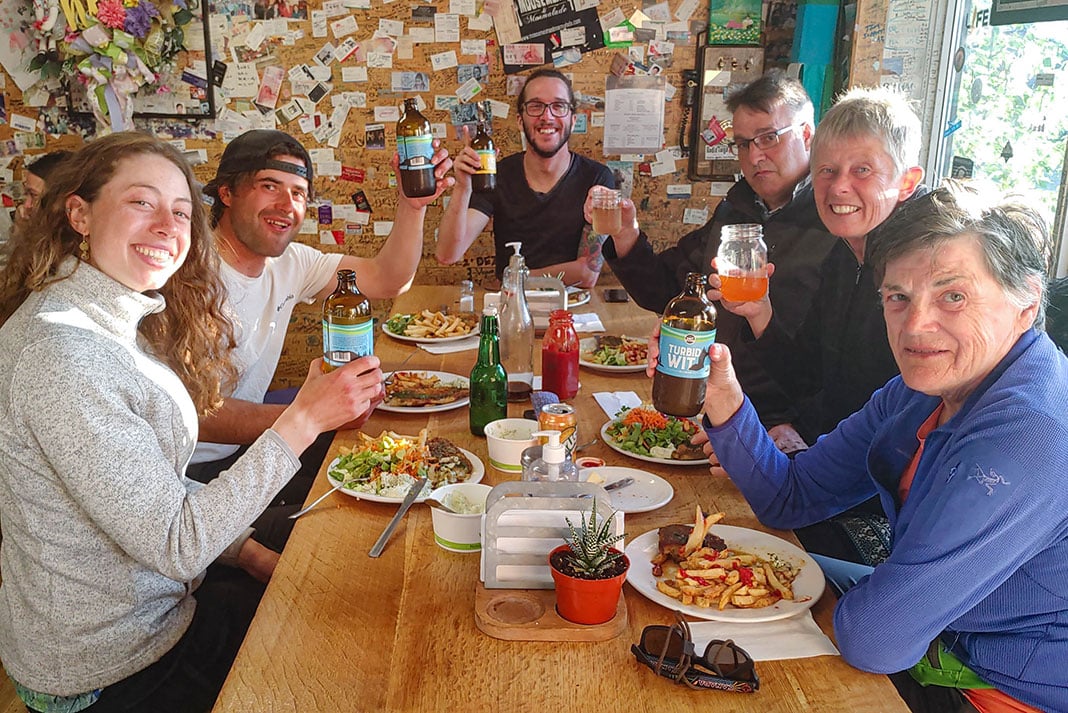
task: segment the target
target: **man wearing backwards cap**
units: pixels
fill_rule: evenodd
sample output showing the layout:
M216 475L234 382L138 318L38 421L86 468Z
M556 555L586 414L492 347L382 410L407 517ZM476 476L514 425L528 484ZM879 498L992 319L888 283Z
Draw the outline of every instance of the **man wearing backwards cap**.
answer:
M379 253L371 258L325 253L295 241L313 193L312 160L303 146L287 133L273 130L251 130L228 144L215 177L203 190L215 200L211 213L223 279L228 289L229 315L234 322L237 347L233 356L239 380L219 411L200 420L200 439L187 474L200 482L209 482L236 459L240 446L252 443L279 416L285 405L262 403L277 366L292 311L297 302L311 303L333 292L338 269L355 270L360 291L370 299L394 297L409 288L422 254L423 225L426 207L453 184L453 178L443 178L453 163L443 148L433 156L438 191L431 197L412 199L398 189L399 199L392 230ZM302 467L274 502L298 506L306 496L333 436L325 433L302 455ZM362 357L368 370L379 366L376 357ZM391 164L395 172L399 169L395 155Z

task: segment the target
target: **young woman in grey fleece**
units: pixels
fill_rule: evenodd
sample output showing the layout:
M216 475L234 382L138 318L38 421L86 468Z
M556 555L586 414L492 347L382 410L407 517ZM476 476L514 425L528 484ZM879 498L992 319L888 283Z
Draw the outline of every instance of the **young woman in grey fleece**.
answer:
M3 532L0 596L0 659L26 699L108 710L109 694L158 661L178 646L199 611L197 592L209 563L238 560L248 542L248 527L299 466L298 454L319 434L361 414L382 386L376 358L323 376L315 367L294 403L230 470L206 486L187 479L183 473L197 439L198 408L178 373L182 360L152 354L143 321L166 309L166 279L184 268L154 269L155 292L128 278L124 260L142 271L143 246L176 245L171 261L180 265L189 249L185 270L214 266L203 249L210 237L201 203L183 198L195 195L193 177L176 151L147 136L115 134L89 143L55 182L58 195L45 195L43 223L59 225L51 238L45 226L13 241L37 255L54 253L53 277L34 291L11 289L12 275L0 277L0 282L0 413L0 520ZM134 205L141 210L140 185L163 207L162 216L141 221L168 229L116 226L103 213L125 197L134 184ZM166 168L161 156L179 168L188 191L167 191ZM107 224L105 235L79 222L83 205L95 209L93 225ZM222 681L215 672L214 691L191 693L189 699L212 701ZM167 204L175 192L183 209L168 216ZM133 710L165 710L145 698ZM10 271L28 261L11 254ZM184 228L174 215L191 214ZM194 710L180 703L167 710Z

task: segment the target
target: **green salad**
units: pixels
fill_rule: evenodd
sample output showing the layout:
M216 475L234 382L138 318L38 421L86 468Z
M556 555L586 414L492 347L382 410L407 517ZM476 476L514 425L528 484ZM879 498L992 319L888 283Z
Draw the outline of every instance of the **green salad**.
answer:
M385 323L387 329L395 334L403 335L408 325L415 319L416 315L412 314L393 314Z
M690 439L697 433L698 427L693 421L663 414L649 407L642 406L634 409L624 409L608 427L606 431L607 436L618 446L625 451L649 457L678 460L694 460L704 458L703 449L690 445Z

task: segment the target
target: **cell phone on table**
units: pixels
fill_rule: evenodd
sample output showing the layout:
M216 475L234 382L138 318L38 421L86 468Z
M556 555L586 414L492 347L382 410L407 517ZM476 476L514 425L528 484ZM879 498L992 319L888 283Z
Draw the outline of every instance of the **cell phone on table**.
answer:
M625 289L617 288L607 288L603 290L603 298L605 302L615 302L620 303L629 301L629 296Z

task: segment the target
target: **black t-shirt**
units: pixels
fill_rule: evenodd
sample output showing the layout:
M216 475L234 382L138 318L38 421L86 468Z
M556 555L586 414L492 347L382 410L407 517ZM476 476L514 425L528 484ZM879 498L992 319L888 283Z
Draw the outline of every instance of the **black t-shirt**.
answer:
M583 215L583 207L589 188L594 185L617 187L611 170L596 161L574 154L567 171L549 192L539 193L530 188L525 177L522 152L507 157L498 163L496 191L473 194L469 206L493 218L496 274L500 279L512 253L505 243L522 242L521 250L528 268L535 269L576 259L583 232L587 224Z

